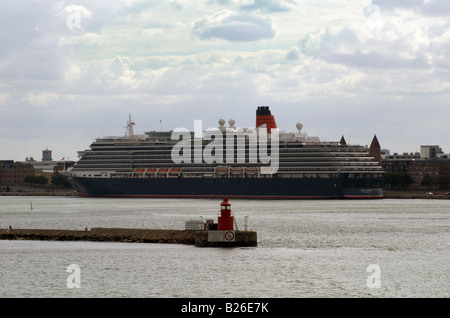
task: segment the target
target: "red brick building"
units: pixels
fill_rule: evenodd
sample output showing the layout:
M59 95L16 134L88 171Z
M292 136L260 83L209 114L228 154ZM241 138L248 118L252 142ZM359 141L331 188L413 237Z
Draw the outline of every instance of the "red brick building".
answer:
M0 185L6 185L10 186L12 185L23 184L26 176L35 176L35 171L32 165L30 164L15 162L11 160L2 160L0 163Z
M404 153L401 155L397 154L385 156L382 160L382 164L387 176L388 174L397 175L407 174L411 176L413 183L409 185L409 188L418 189L441 189L443 190L450 189L450 160L449 155L445 154L439 146L421 146L421 153Z
M426 175L431 176L436 184L437 185L439 181L439 177L444 175L450 177L450 159L423 159L413 161L409 166L409 172L414 181L412 185L414 187L420 187L423 180Z

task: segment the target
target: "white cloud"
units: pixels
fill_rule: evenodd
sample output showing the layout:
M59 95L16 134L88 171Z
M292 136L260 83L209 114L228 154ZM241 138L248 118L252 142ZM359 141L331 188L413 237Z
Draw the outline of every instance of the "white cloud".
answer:
M59 95L55 93L48 92L45 92L41 93L28 93L26 98L24 98L30 105L37 106L47 106L51 103L59 99Z
M223 10L212 15L205 16L195 21L193 31L198 36L203 39L224 39L230 41L256 41L262 39L273 38L275 35L275 31L270 18L243 13L236 13L229 10Z
M88 146L91 139L103 135L121 134L129 112L133 114L141 132L159 128L159 119L163 120L165 129L188 126L194 119L203 118L207 127L214 126L220 117L234 117L240 126L254 126L254 109L259 105L270 105L282 129L294 129L297 121L303 121L309 132L325 139L339 138L343 131L352 134L354 142L369 143L373 134L379 131L382 144L396 152L411 151L418 141L405 137L421 119L428 124L436 117L442 122L450 116L448 105L450 93L450 23L444 9L440 14L432 11L440 1L373 1L369 7L358 0L295 1L212 0L201 2L191 0L153 1L93 1L82 0L72 7L73 2L62 0L48 6L33 0L20 0L10 3L0 2L0 106L0 135L18 147L19 160L30 154L37 157L47 145L57 151L48 140L57 140L63 134L75 140L68 145L54 142L76 156L76 151ZM450 147L439 125L422 128L423 134L449 151ZM81 30L72 30L66 24L71 9L80 8ZM0 159L8 156L3 146L0 150ZM31 134L36 142L24 142ZM388 144L405 147L397 150ZM36 150L28 150L35 144Z
M10 98L11 94L7 93L0 93L0 106L5 105L8 99Z
M376 91L381 94L412 94L450 94L449 88L450 78L443 74L448 74L448 66L443 61L450 48L450 33L448 21L444 18L435 17L431 19L417 11L410 11L412 3L399 1L395 3L384 3L378 2L381 6L381 11L377 12L371 9L369 14L380 14L375 19L371 16L367 23L339 26L327 26L311 32L299 41L298 51L308 58L321 60L331 64L337 64L345 66L349 70L356 70L366 75L361 78L360 85L354 87L355 91ZM387 5L397 8L389 7L389 11L383 11ZM321 73L325 73L327 69L325 66ZM369 10L362 11L367 14Z
M260 10L268 12L283 12L290 11L294 8L299 4L299 1L293 0L276 1L270 0L255 0L251 3L245 4L238 7L242 10Z

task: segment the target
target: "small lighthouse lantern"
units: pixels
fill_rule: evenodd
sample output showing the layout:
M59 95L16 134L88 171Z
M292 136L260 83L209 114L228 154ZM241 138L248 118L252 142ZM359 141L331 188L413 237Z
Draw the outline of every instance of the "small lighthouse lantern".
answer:
M231 205L227 197L226 196L223 200L223 202L221 204L221 215L224 216L224 214L230 216L231 214Z
M227 197L226 196L221 204L221 214L218 218L218 230L233 230L234 228L234 218L231 214L231 205L229 202Z

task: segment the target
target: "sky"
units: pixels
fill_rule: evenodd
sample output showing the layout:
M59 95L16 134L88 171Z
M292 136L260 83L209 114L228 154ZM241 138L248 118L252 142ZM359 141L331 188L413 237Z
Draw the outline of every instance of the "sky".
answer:
M420 145L439 145L446 154L450 152L450 2L446 0L190 0L98 0L94 1L0 0L0 160L24 161L27 156L41 161L44 148L52 150L54 160L78 160L77 151L84 150L98 137L124 135L129 114L133 116L135 133L183 128L194 130L194 120L202 120L203 128L217 127L219 118L234 119L237 127L255 127L255 109L262 105L270 107L280 129L295 132L297 122L303 122L303 132L326 141L339 141L342 135L351 144L369 145L375 133L382 147L398 153L420 151Z

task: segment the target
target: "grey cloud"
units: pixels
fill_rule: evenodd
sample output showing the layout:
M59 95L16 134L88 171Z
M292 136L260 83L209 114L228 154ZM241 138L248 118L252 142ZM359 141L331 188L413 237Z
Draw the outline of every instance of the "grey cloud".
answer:
M60 15L56 5L45 5L38 1L17 1L13 3L0 2L0 37L2 41L0 48L0 79L24 79L59 80L63 78L66 64L71 52L72 43L69 36L73 33L66 25L66 16Z
M340 64L363 69L377 68L392 69L409 68L416 69L429 69L431 66L428 56L430 52L428 47L424 46L420 48L415 47L415 43L410 43L410 38L406 36L399 30L395 31L396 35L393 39L384 38L380 35L372 38L364 38L358 30L346 27L334 32L327 30L321 33L319 32L311 33L299 42L299 47L302 53L333 63ZM390 32L394 32L391 28Z
M0 1L0 38L2 42L0 46L0 59L7 57L12 52L17 48L22 48L32 41L32 40L43 36L50 27L50 18L52 14L52 10L51 6L47 6L31 1L14 1L14 2Z
M243 42L256 41L262 39L269 39L275 37L275 31L270 18L243 13L236 13L224 10L210 16L206 16L196 21L193 30L194 33L203 39L209 39L213 38L224 39L230 41Z
M431 0L424 3L422 11L426 14L431 15L442 16L446 16L450 15L450 1L446 0Z
M360 68L394 69L399 68L428 68L430 65L425 56L418 56L411 59L407 59L396 56L385 55L380 53L374 52L364 53L360 51L357 51L352 54L329 54L324 58L329 62L342 64Z
M300 55L298 48L294 47L290 49L286 56L287 60L295 60L299 59Z
M296 1L284 1L264 0L255 0L253 4L244 5L240 7L240 9L245 10L260 10L270 12L282 12L291 11L293 7L296 3Z
M238 9L244 11L252 11L257 10L265 12L286 12L290 11L299 4L299 0L253 0L253 3L245 4L238 6ZM236 1L228 0L209 0L208 2L211 4L217 3L217 4L225 6L230 6L236 4Z
M8 56L4 58L0 61L0 78L7 79L29 79L52 80L59 80L63 78L65 68L70 52L70 46L61 43L58 39L47 38L36 39L25 45L21 48L13 48Z
M372 0L372 4L378 5L381 9L386 10L391 10L397 8L416 8L424 4L424 0Z
M398 9L407 9L414 10L418 12L426 15L439 16L445 16L450 15L450 1L446 0L373 0L371 4L376 5L384 12L389 12Z

